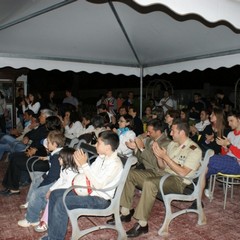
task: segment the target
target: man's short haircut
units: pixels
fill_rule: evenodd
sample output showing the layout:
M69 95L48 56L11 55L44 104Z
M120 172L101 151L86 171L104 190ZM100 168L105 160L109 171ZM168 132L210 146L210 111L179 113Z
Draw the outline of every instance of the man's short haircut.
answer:
M154 131L158 131L159 129L163 134L165 127L164 123L160 121L157 119L153 119L151 120L147 123L147 126L152 126L154 130Z
M185 132L186 136L189 136L189 126L188 122L184 121L182 121L182 120L178 118L179 119L176 119L174 120L172 125L177 125L177 129L180 131L183 130Z
M47 117L54 116L56 115L55 112L49 109L42 109L41 112L43 114Z
M114 151L118 148L119 144L119 139L118 135L114 132L110 130L106 130L108 131L104 131L100 133L99 134L99 139L100 137L102 141L103 141L105 145L110 145L112 150L113 151Z
M30 116L33 116L34 114L34 112L32 110L28 109L24 111L26 112L24 113L26 113Z
M227 117L231 117L232 116L238 118L236 119L240 119L240 112L235 110L230 111L227 115Z
M65 139L64 135L61 131L55 130L51 131L50 131L48 135L48 139L49 139L51 143L56 143L57 145L57 147L63 147L65 144Z

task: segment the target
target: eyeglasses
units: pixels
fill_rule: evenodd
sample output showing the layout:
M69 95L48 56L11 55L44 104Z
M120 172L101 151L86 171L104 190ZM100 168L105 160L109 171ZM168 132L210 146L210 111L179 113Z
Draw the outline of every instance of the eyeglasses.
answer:
M127 122L124 120L120 120L117 122Z

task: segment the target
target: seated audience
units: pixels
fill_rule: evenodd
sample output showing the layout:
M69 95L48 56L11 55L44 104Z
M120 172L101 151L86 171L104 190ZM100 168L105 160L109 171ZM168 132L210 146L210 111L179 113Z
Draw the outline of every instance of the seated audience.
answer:
M170 139L172 139L171 130L172 124L174 120L180 117L180 114L178 110L169 110L166 112L165 119L165 124L166 122L165 128L165 132Z
M202 156L202 150L188 137L189 133L189 129L188 124L177 119L173 123L171 133L173 140L168 146L161 146L158 142L154 142L145 150L136 142L131 145L135 148L137 147L140 154L148 154L144 151L152 151L151 154L155 156L150 158L144 165L146 169L131 169L124 187L121 199L121 221L130 221L132 216L138 221L131 229L127 231L127 235L129 238L136 237L148 232L148 222L155 199L159 191L159 184L161 177L168 173L175 175L169 178L165 181L164 190L165 193L183 193L184 189L190 182L186 180L182 180L179 176L183 176L188 177L192 176L199 167L199 162ZM142 190L140 199L135 209L131 210L135 187L140 187ZM154 131L148 128L149 133L154 137Z
M6 134L1 137L0 142L0 159L2 159L3 154L7 152L12 152L10 153L19 152L25 151L29 143L29 138L24 136L26 134L33 129L37 128L39 124L37 119L36 119L34 114L33 114L32 110L26 110L24 113L24 120L27 124L22 133L16 138L10 135Z
M80 121L80 119L77 112L75 111L67 111L66 110L65 115L62 121L63 126L65 130L64 134L66 138L66 144L68 144L70 143L72 139L77 138L82 134L83 128L82 124Z
M95 161L90 165L88 163L86 154L81 150L76 151L74 155L74 159L79 168L81 168L86 176L89 180L91 185L98 189L102 189L110 187L117 183L121 175L123 167L120 159L117 155L116 149L118 148L119 140L117 134L111 131L106 131L99 134L99 137L96 145L97 151L99 155ZM68 222L68 216L65 208L63 204L63 197L64 189L57 189L50 193L49 203L48 234L42 237L41 240L54 239L64 239L66 234ZM115 191L113 190L107 192L107 194L93 189L91 194L86 196L82 196L76 195L72 190L66 197L66 204L69 209L80 208L90 208L103 209L109 206L111 197L113 196Z
M33 111L35 113L33 114L38 114L39 111L41 106L39 100L38 94L36 93L29 93L27 98L24 99L26 100L23 100L21 104L22 104L22 111L24 112L28 109Z
M200 122L199 122L194 125L190 125L190 127L191 139L198 143L198 142L202 136L202 134L206 127L212 123L209 120L210 113L206 110L202 110L200 114Z
M39 224L39 220L40 214L46 205L46 195L52 185L59 179L60 169L59 153L65 143L65 139L62 132L57 130L53 130L55 131L50 131L47 137L47 148L50 153L49 163L50 167L49 171L43 175L43 179L39 186L32 190L30 198L28 203L27 212L23 220L18 221L18 225L22 227L26 227L35 226Z
M143 133L143 124L141 119L139 118L137 109L135 107L131 106L129 106L128 113L130 115L133 117L133 131L135 132L136 136L138 136Z
M198 141L198 145L202 148L203 151L206 151L208 149L213 149L216 155L217 154L221 152L221 146L218 145L216 141L219 137L227 136L229 129L226 125L225 116L223 109L219 108L213 108L212 112L210 116L210 120L211 124L207 125L203 131L202 132L201 137Z
M25 137L28 137L32 142L30 146L26 151L22 152L16 152L9 155L9 162L2 184L5 189L0 192L0 194L7 196L15 195L20 193L19 187L19 183L22 171L27 171L26 163L29 157L36 155L41 156L46 156L47 154L45 147L41 144L42 140L47 137L49 131L54 130L62 130L62 125L60 119L56 116L50 116L54 113L51 110L45 109L41 111L39 119L40 124L38 128L32 130L25 135ZM44 161L38 161L34 166L34 171L48 171L49 167L48 163ZM30 164L29 169L31 169L31 161L28 163Z
M240 118L240 113L238 112L233 111L228 113L228 123L232 131L231 131L226 135L221 136L223 137L217 137L216 142L221 148L221 154L216 154L210 158L208 166L208 170L206 176L207 181L208 181L211 175L216 174L219 172L226 174L240 174ZM206 185L205 196L209 197L208 182Z
M120 116L118 123L119 127L118 129L112 129L118 134L119 138L119 146L117 150L117 151L120 156L124 156L129 157L132 155L133 151L133 150L127 147L126 142L133 141L135 140L136 134L132 131L133 119L131 115L127 114Z

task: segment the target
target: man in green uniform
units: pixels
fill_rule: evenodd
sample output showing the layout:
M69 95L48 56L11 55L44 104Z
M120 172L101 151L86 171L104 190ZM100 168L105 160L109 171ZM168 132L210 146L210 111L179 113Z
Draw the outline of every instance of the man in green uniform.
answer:
M189 128L188 124L178 119L173 122L171 133L173 140L166 148L154 142L151 147L154 155L155 165L159 167L154 171L148 166L152 163L147 164L143 162L146 167L145 171L137 169L131 170L127 179L121 199L121 214L122 212L121 220L126 222L131 220L132 214L138 221L127 233L127 237L135 237L148 232L148 226L147 222L150 216L153 205L157 194L159 190L159 183L162 176L169 173L176 175L168 178L165 183L164 188L165 193L183 193L184 189L190 182L183 180L178 176L190 177L198 169L202 156L202 152L198 145L191 140L188 136L189 132ZM132 205L134 195L135 187L140 187L142 191L140 199L135 211L131 210L130 209ZM139 146L138 141L136 141L136 146ZM153 163L153 158L151 158L151 162ZM141 153L143 154L145 150ZM147 161L146 157L145 161Z

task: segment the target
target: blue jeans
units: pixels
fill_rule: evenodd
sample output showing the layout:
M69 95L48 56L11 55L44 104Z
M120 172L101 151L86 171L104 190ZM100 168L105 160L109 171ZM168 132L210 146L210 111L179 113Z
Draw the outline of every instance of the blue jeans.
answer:
M28 192L26 199L26 202L29 202L31 198L31 196L37 189L40 184L43 180L42 176L44 173L45 172L41 172L35 171L37 172L30 172L31 179L32 181L29 189Z
M67 213L63 204L63 194L65 190L66 189L60 189L53 191L50 196L49 202L48 225L49 226L48 231L48 237L46 237L46 239L51 240L64 240L67 230L68 221L68 217ZM103 209L108 207L110 203L109 201L99 197L95 196L79 196L72 192L71 192L67 195L66 199L66 203L69 209L82 208L99 209Z
M208 168L208 172L207 173L206 178L209 179L211 175L216 174L219 172L227 174L240 174L240 166L236 158L226 155L213 155L209 160Z
M45 207L47 202L46 198L46 194L49 190L49 188L55 183L51 183L51 184L39 187L34 191L32 193L30 197L28 206L26 216L27 221L31 222L31 223L39 221L40 213Z
M5 136L4 134L0 140L0 160L5 152L12 152L10 153L16 152L20 152L25 150L26 149L26 145L21 142L17 140L13 137L9 135L5 134Z

